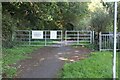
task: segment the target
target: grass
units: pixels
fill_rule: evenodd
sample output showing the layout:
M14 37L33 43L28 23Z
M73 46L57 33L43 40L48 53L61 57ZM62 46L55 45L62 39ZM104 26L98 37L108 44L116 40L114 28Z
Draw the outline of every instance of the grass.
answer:
M120 80L120 51L117 55L117 69L118 73L117 71L118 75L119 80Z
M31 41L30 43L31 47L33 45L44 46L45 45L45 41L43 40L44 41L40 40L42 41ZM46 40L46 45L53 45L58 43L60 41L56 40ZM25 41L21 42L19 42L15 43L19 46L22 45L29 45L29 41L23 42Z
M62 71L61 72L60 76L63 78L112 78L112 52L94 52L92 53L91 53L90 57L80 61L73 63L66 63L64 66Z
M2 74L2 61L0 56L0 74ZM0 80L2 80L2 75L0 75Z
M76 42L72 42L71 45L89 45L90 43L86 41L80 40L82 41L77 42L76 40Z
M11 77L15 76L17 69L16 68L11 66L13 64L15 64L19 61L27 58L31 58L26 55L28 54L41 47L32 47L28 46L26 47L16 47L9 49L3 49L3 61L2 59L3 65L2 64L3 69L3 73L8 77Z

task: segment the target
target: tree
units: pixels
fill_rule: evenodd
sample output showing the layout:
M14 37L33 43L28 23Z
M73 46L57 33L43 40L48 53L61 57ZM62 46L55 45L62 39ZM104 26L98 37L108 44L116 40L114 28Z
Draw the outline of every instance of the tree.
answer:
M98 45L99 41L99 33L102 32L108 32L113 31L113 15L109 12L114 11L109 8L110 7L105 6L105 4L101 4L104 6L99 7L101 8L97 7L92 13L91 11L91 17L90 24L93 31L94 29L95 33L95 41L96 47L99 47L99 43Z
M2 17L3 25L3 38L5 43L10 42L11 44L12 40L12 35L14 32L14 31L18 29L19 30L40 30L44 29L43 30L47 29L52 30L59 29L64 30L69 29L73 30L78 24L76 23L80 22L78 21L83 19L83 18L87 13L87 3L71 3L65 2L61 3L57 2L47 2L49 3L43 2L38 3L30 2L4 2L2 3L3 11L3 19Z
M112 26L111 22L111 18L108 13L98 10L99 11L94 12L91 19L91 25L92 29L95 29L93 30L99 33L100 32L108 32L112 30L114 28L110 27Z

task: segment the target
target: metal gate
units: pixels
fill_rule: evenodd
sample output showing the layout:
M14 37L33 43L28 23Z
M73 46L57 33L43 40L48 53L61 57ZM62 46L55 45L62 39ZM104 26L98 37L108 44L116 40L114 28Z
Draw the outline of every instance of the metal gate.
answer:
M94 43L94 31L87 31L81 30L83 31L66 31L65 34L65 39L66 45L88 45L92 43Z
M99 49L100 51L107 50L113 50L113 33L101 33L100 31L99 36ZM120 50L120 33L117 33L117 50Z
M15 31L15 35L13 35L13 38L15 39L13 39L17 46L18 45L21 46L19 45L24 46L61 46L62 44L61 45L62 39L62 31L60 30L17 30ZM42 32L42 36L43 35L41 38L37 39L38 38L33 38L33 31L36 32L34 31L38 32L36 31L41 32ZM56 31L56 38L51 38L51 32L53 32Z
M16 44L16 45L19 45L19 46L21 45L21 46L62 46L62 45L87 45L90 44L94 42L94 31L84 31L82 30L82 31L74 31L74 30L73 31L65 31L65 33L62 32L62 30L17 30L15 31L15 35L13 35L13 39ZM38 37L35 37L34 34ZM42 35L42 36L39 36L39 35ZM37 33L36 35L35 33ZM34 31L34 34L33 34ZM34 37L33 36L34 36ZM56 36L56 37L55 36Z

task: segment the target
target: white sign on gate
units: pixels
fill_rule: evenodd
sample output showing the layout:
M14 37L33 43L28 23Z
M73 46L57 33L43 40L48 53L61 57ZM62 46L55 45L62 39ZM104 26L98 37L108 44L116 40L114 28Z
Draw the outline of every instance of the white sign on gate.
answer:
M50 31L50 39L57 39L57 31Z
M43 39L43 31L39 31L36 30L32 31L32 39Z

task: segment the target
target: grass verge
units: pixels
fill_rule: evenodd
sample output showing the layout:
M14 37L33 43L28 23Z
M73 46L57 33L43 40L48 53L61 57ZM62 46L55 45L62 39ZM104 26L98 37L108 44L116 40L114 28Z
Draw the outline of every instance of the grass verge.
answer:
M16 42L15 46L17 44L19 46L23 45L27 46L31 45L32 46L45 46L45 41L44 40L42 41L31 41L29 44L29 41L17 42ZM46 40L46 45L52 45L56 44L60 42L60 40Z
M16 47L9 49L3 49L3 61L2 59L3 65L2 63L3 70L2 68L3 72L3 76L10 78L14 76L15 76L17 69L16 68L12 66L12 64L16 64L17 62L26 58L30 58L25 54L31 53L35 50L36 50L41 47L32 47L28 46L26 47Z
M66 63L63 68L63 69L60 74L61 77L64 78L112 78L112 52L94 52L92 53L91 53L90 57L80 61L73 63Z
M119 80L120 80L120 51L117 55L117 69L118 73L117 71L118 75Z

